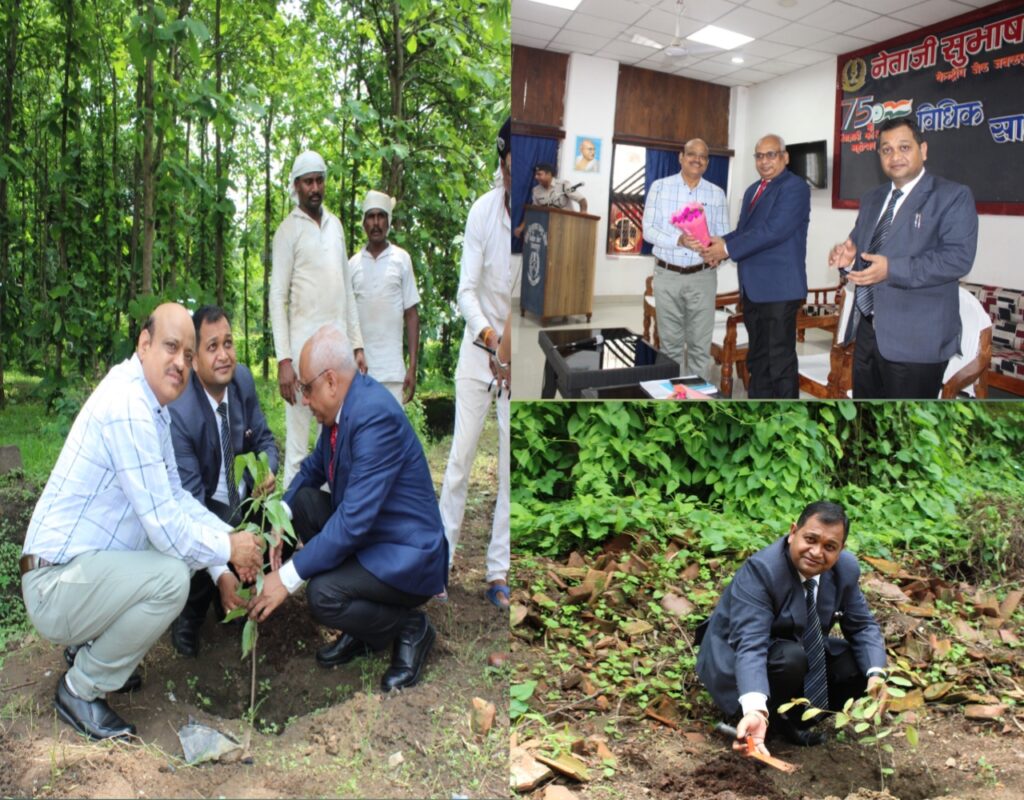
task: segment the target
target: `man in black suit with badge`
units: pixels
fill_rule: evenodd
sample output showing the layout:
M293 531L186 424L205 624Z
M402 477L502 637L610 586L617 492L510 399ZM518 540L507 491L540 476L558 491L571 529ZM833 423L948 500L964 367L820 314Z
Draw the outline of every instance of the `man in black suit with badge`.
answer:
M799 722L800 711L792 711L792 717L777 712L778 707L794 698L806 697L814 707L839 711L848 698L876 692L884 684L886 655L882 634L859 587L860 568L854 555L844 550L850 523L841 505L820 500L806 507L787 535L750 557L726 587L713 614L698 630L697 674L720 709L734 718L740 716L735 747L740 748L745 737L751 735L760 753L769 753L764 744L766 733L779 734L795 744L807 746L821 744L825 737ZM828 630L838 621L845 639L828 637ZM808 626L807 619L816 617L818 623Z
M278 464L278 450L259 403L252 374L246 366L237 363L230 321L223 309L208 304L193 313L196 347L191 384L169 407L173 422L172 438L178 470L184 488L225 522L235 526L241 521L240 502L252 493L273 492ZM181 614L172 625L172 643L180 654L191 657L198 655L199 631L213 596L215 581L224 612L245 604L236 594L239 580L227 567L215 567L193 574L188 600ZM267 454L271 474L263 485L254 488L252 477L247 472L242 476L233 476L234 456L251 452Z

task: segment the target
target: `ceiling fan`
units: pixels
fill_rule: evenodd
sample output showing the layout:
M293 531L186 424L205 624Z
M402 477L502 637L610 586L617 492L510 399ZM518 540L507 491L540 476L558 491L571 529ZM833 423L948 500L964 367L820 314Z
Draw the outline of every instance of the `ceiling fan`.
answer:
M689 42L680 37L680 20L684 13L685 7L684 0L677 0L676 4L677 8L674 37L668 45L663 45L649 38L638 35L633 36L634 43L659 48L667 59L680 59L690 56L721 51L721 48Z

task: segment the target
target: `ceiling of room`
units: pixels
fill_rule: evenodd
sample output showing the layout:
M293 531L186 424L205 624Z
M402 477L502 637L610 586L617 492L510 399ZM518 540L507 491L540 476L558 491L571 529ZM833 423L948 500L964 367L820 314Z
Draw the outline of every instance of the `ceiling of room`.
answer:
M763 0L684 0L678 19L680 42L689 52L682 56L668 56L663 49L673 43L679 6L676 0L583 0L574 12L526 0L512 0L512 43L551 51L583 54L727 86L750 86L833 59L837 54L855 50L991 4L993 0ZM753 41L728 51L690 42L685 37L710 24L752 37ZM734 63L734 57L741 57L744 63Z

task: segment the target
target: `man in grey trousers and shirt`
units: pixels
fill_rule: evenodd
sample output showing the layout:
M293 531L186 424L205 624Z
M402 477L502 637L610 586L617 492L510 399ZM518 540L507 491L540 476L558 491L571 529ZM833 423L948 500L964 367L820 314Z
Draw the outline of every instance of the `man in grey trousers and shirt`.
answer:
M169 303L157 307L141 332L134 357L111 368L79 413L32 516L21 559L22 589L28 616L43 638L71 647L64 653L71 667L59 681L54 702L60 718L93 740L134 735L135 726L123 720L105 701L106 692L135 689L141 682L134 669L184 606L190 583L190 570L232 562L244 580L252 580L263 559L255 536L232 530L182 488L173 452L168 406L188 385L195 340L191 317L182 306Z
M707 379L711 363L710 350L713 333L718 260L706 261L699 251L700 243L671 224L672 215L690 202L701 202L711 236L720 236L729 231L727 199L721 188L702 178L709 164L709 148L702 139L691 139L679 154L680 173L652 182L645 204L643 222L643 238L652 244L655 261L653 286L656 305L658 330L662 351L679 363L683 374L696 374Z

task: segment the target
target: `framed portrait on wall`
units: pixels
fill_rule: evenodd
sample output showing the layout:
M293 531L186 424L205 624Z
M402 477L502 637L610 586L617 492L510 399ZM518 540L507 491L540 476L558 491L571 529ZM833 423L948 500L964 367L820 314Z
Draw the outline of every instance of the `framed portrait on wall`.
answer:
M577 136L574 163L576 171L595 173L599 172L601 149L601 138L589 136Z

